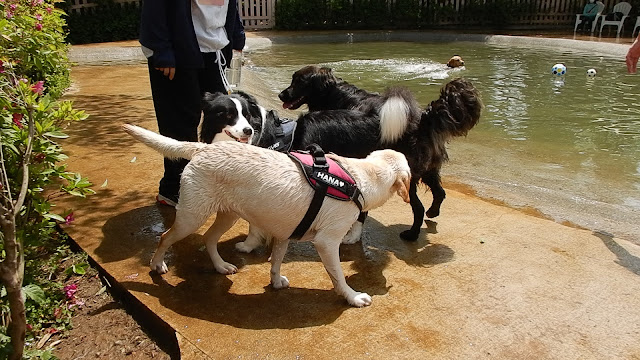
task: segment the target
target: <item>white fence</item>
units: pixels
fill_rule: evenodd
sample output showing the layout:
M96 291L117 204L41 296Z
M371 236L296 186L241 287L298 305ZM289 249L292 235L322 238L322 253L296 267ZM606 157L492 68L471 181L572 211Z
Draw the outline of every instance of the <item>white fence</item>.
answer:
M239 0L239 12L244 25L247 30L258 29L266 29L273 28L275 24L275 0ZM76 13L87 13L92 11L90 10L98 5L94 0L71 0L70 11ZM114 0L114 3L125 4L133 3L139 5L141 0Z

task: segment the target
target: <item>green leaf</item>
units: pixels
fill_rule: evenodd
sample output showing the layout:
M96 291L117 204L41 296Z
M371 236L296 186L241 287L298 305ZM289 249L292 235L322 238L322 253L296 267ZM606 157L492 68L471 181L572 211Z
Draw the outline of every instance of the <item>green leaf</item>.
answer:
M54 220L62 222L66 222L66 220L61 216L57 214L52 213L49 213L42 215L46 218L52 220Z
M73 191L68 191L68 195L69 194L73 196L81 197L85 197L85 195L81 192L80 191L72 190Z
M78 275L84 275L88 266L88 264L86 263L80 263L82 264L77 264L72 266L73 272Z
M44 134L44 136L46 136L56 138L62 138L60 139L68 138L68 135L62 132L58 131L51 131Z
M3 333L0 333L0 343L6 343L10 342L11 338Z
M65 270L65 273L68 275L74 274L78 275L82 275L86 274L86 269L90 266L86 263L82 263L78 264L75 264Z
M5 144L6 148L7 147L13 152L17 155L21 155L21 154L17 148L12 144Z
M34 301L39 305L45 302L46 298L44 291L38 286L34 284L30 284L23 287L22 290L26 298L30 299Z

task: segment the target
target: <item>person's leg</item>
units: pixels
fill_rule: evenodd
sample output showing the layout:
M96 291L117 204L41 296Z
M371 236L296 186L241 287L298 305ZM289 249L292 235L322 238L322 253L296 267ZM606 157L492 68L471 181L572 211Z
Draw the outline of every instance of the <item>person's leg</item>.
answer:
M200 121L201 105L201 100L197 69L176 69L175 78L171 80L160 72L149 66L149 70L153 101L160 134L182 141L197 141L197 128ZM180 176L188 160L174 161L164 158L164 175L160 182L158 194L177 202L180 182Z
M591 32L592 22L593 24L594 17L586 16L585 15L583 22L583 32Z
M216 53L203 53L203 59L206 67L199 72L199 78L201 93L208 92L213 93L218 92L227 93L227 91L222 80L222 76L217 61ZM228 64L229 60L227 60L222 63ZM226 69L226 65L223 67Z

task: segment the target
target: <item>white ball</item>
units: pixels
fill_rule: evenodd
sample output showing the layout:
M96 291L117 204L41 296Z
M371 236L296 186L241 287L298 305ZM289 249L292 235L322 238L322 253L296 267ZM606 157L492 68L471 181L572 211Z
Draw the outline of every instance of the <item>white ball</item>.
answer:
M552 74L558 76L563 76L566 74L567 70L566 66L564 64L560 63L558 63L553 66L551 70Z
M595 69L591 68L592 69L588 69L586 74L587 74L588 77L595 77L597 73L597 71Z

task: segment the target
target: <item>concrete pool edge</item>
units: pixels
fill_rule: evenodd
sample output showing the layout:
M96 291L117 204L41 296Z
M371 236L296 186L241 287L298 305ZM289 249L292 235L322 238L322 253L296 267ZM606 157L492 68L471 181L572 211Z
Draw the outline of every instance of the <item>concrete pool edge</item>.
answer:
M526 46L535 46L567 49L590 52L600 55L606 55L618 57L626 55L631 42L626 42L622 39L618 39L619 43L609 42L613 39L590 37L577 37L573 39L553 37L542 37L538 35L500 35L465 33L409 31L359 31L303 32L294 34L286 32L282 33L269 31L252 33L247 39L247 51L256 50L276 44L298 43L333 43L397 41L404 42L482 42L493 45Z
M573 39L553 37L542 37L538 35L499 35L443 32L393 31L365 31L299 32L256 31L247 33L245 51L249 52L269 47L275 44L298 43L324 43L397 41L418 42L449 42L458 41L481 42L493 45L526 46L535 46L551 48L561 48L594 53L594 55L601 55L624 58L632 42L618 39L621 43L608 42L613 39L590 37L582 37ZM76 65L100 65L141 62L146 60L136 40L118 42L81 45L72 45L69 51L69 60Z

